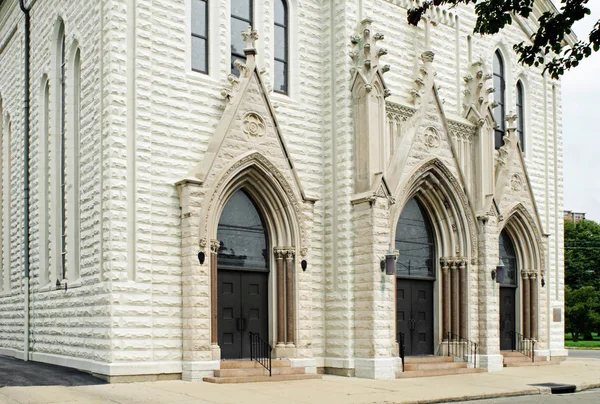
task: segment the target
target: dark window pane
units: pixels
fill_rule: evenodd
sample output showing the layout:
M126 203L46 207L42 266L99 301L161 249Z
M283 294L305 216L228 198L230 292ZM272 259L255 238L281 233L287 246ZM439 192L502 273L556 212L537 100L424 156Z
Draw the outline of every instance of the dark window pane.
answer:
M278 26L274 26L275 40L275 58L283 61L287 61L287 37L285 28Z
M287 93L287 64L279 61L275 61L275 83L274 90L283 93Z
M204 39L192 36L192 69L197 70L203 72L207 72L207 57L206 59L207 51L206 40Z
M266 232L263 220L254 204L245 192L240 190L233 194L225 206L220 218L217 233L217 238L220 243L218 251L218 266L239 269L268 269L268 252Z
M244 55L243 51L247 44L243 41L242 32L247 32L249 24L247 22L233 18L231 20L231 53L236 54L242 56Z
M396 228L395 248L400 252L396 264L397 275L402 276L415 276L430 277L435 276L433 263L434 255L434 246L430 223L425 213L415 199L410 199L404 208L401 215Z
M500 284L509 285L517 286L517 263L515 251L512 241L506 230L503 230L500 235L499 240L499 256L504 266L504 278Z
M231 12L232 16L234 16L245 19L251 21L252 19L252 0L231 0Z
M504 138L504 131L496 130L495 131L495 149L498 149L502 147L504 143L503 136Z
M202 0L192 0L192 34L200 35L201 36L206 37L207 22L206 7L206 1Z
M286 5L284 0L276 0L275 3L275 23L278 24L283 25L287 25L286 17Z

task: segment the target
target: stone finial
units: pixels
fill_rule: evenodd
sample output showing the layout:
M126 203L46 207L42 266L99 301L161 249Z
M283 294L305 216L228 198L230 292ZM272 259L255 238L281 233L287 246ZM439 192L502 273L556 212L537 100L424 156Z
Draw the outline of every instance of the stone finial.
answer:
M244 32L241 33L243 39L246 44L246 49L243 51L249 50L253 50L255 54L255 41L258 40L258 34L256 30L252 29L252 28L251 24L248 28L248 31Z
M389 71L389 65L380 68L379 59L387 54L387 49L381 47L377 47L377 42L384 40L384 35L380 33L372 33L371 24L373 20L366 18L361 21L361 27L358 32L350 37L350 41L353 46L358 47L358 50L354 50L349 53L354 65L353 71L357 71L368 79L372 77L378 71L383 74Z
M518 116L511 111L505 116L505 119L507 123L507 130L512 132L516 130L516 123Z

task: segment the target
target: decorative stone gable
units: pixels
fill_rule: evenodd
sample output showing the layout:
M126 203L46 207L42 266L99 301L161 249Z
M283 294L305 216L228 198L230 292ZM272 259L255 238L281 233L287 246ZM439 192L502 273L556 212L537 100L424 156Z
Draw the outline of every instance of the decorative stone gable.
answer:
M382 75L389 70L389 65L380 66L380 57L387 54L387 49L376 46L378 42L384 39L383 33L372 33L370 18L362 21L360 31L355 35L351 36L351 42L356 49L349 54L355 64L352 70L353 77L352 98L354 106L355 146L355 192L360 193L369 190L377 173L384 173L389 146L386 141L385 132L385 97L391 95L384 82Z

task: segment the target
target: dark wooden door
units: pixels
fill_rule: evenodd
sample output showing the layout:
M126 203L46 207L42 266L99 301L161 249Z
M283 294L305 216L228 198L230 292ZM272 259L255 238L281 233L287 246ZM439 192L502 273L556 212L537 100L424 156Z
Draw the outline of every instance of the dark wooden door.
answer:
M263 340L268 341L268 295L267 291L268 279L268 273L244 271L222 270L218 272L218 327L219 345L221 349L221 358L226 359L246 358L250 356L250 347L249 332L258 333Z
M500 349L503 350L509 350L513 349L513 340L515 328L515 294L516 288L512 287L500 287Z
M433 340L433 281L397 279L397 332L404 334L405 355L409 356L424 355L430 355L434 353Z

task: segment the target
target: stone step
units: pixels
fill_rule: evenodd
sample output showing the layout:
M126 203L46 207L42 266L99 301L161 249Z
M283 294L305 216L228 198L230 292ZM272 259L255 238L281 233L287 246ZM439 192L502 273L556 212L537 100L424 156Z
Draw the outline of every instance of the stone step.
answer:
M262 365L253 360L245 359L247 360L222 360L220 363L220 369L236 369L259 368L263 368ZM289 360L277 360L275 358L272 362L272 368L289 367L291 366Z
M454 362L453 357L447 356L409 356L405 358L404 364L423 363L439 363Z
M214 377L236 377L259 376L268 376L269 374L268 370L261 366L260 368L224 369L218 369L214 371ZM272 368L272 375L280 375L305 374L305 369L301 367L279 367L275 368Z
M504 363L504 367L514 367L533 366L543 366L554 365L558 365L561 363L557 361L550 361L542 360L538 361L536 358L536 362L531 362L531 360L530 360L526 362L520 362Z
M429 363L405 363L404 370L406 371L427 370L450 369L467 368L467 364L464 362L431 362Z
M481 373L486 371L485 369L475 368L452 368L448 369L426 370L421 370L401 372L396 372L396 379L409 378L414 378L427 377L438 376L453 375L464 374Z
M501 351L502 356L506 358L509 357L527 357L527 356L520 352L516 351Z
M248 383L264 382L270 382L285 381L298 380L321 379L322 377L321 375L313 374L293 374L291 375L284 375L262 376L233 377L205 377L202 379L206 382L221 384Z
M505 364L510 363L523 363L532 362L532 358L522 355L521 357L504 357L503 361L504 361ZM535 357L535 362L547 362L547 358L545 357Z

